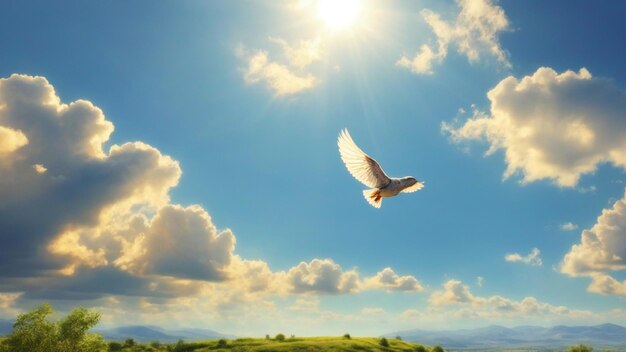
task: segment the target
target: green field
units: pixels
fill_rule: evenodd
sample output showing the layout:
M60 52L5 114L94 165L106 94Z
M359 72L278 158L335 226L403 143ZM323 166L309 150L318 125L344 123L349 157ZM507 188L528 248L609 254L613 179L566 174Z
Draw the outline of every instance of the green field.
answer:
M313 337L311 338L288 338L283 341L278 341L274 339L265 339L245 338L230 340L225 340L226 344L215 341L194 342L178 344L161 345L141 344L119 350L124 352L147 351L158 351L221 352L239 351L244 352L288 352L314 352L319 351L342 352L370 352L431 351L431 348L420 349L421 345L394 339L388 339L389 347L380 346L380 338L356 338L348 339L340 337Z

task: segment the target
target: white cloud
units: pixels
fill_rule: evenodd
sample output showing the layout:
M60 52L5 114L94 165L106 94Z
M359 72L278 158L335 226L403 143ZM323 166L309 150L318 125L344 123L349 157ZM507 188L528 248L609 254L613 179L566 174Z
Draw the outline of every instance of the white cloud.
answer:
M309 40L302 40L295 45L291 45L285 39L269 37L270 41L280 46L282 50L284 58L284 63L276 61L270 61L268 50L258 50L253 53L249 53L241 47L237 51L236 55L247 61L247 67L244 71L244 78L247 83L252 84L263 82L272 90L276 96L284 96L293 95L312 88L318 84L318 78L306 69L313 63L322 59L323 50L320 38Z
M365 288L374 289L382 289L392 291L422 291L423 288L419 281L413 276L400 276L394 272L391 268L387 267L372 277L366 278L363 285Z
M0 154L6 154L11 153L22 147L28 143L28 139L26 137L21 131L1 126L0 127Z
M355 270L343 271L341 267L329 259L313 259L310 263L302 262L288 271L286 279L290 290L295 293L343 294L346 293L353 293L358 291L360 285L358 273Z
M447 55L449 46L455 45L458 52L466 56L470 62L478 61L482 55L490 55L494 57L504 66L510 67L505 51L501 48L498 37L499 33L509 28L509 22L502 8L496 5L490 0L457 0L457 5L459 9L459 13L455 21L451 23L442 20L440 14L427 9L421 11L421 15L434 33L437 39L436 49L430 45L424 44L420 47L420 51L412 58L403 55L397 62L398 66L405 67L418 74L433 74L433 64L442 62Z
M478 287L482 287L484 283L485 280L484 279L482 276L478 276L476 279L476 284Z
M509 262L519 262L533 266L541 266L542 262L540 250L537 248L533 248L529 254L525 256L521 256L520 254L516 253L507 254L504 259Z
M512 76L504 79L487 94L491 104L489 114L474 110L474 116L458 128L446 123L442 123L442 130L450 134L452 141L457 142L476 140L487 141L490 145L487 155L503 149L507 167L504 179L520 172L523 184L548 178L561 187L576 187L581 175L593 173L601 163L609 163L626 170L626 127L623 123L623 113L626 109L626 94L607 79L595 78L584 68L577 73L570 71L559 74L550 68L541 67L532 75L519 80Z
M578 318L593 315L588 311L575 310L562 306L556 306L542 302L531 296L526 297L519 301L496 295L484 297L480 296L476 296L471 293L468 286L457 280L452 279L446 282L443 286L443 290L439 290L432 293L429 301L434 308L451 305L455 307L454 315L458 317L473 318L480 318L493 319L507 317L547 316L552 318L561 317Z
M582 230L581 242L572 246L570 250L564 257L560 269L562 273L572 276L591 276L592 282L588 288L589 291L603 294L626 295L626 281L620 282L611 277L607 272L614 271L626 271L626 195L621 199L615 202L611 209L604 209L593 228Z
M558 227L563 231L573 231L578 229L578 225L575 224L571 222L567 222L562 224Z

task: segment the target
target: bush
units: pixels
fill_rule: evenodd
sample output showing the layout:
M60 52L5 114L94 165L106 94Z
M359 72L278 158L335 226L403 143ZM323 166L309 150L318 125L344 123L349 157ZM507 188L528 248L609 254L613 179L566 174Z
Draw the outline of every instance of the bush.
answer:
M281 342L285 340L285 335L281 333L280 333L275 336L275 340Z
M226 348L227 346L228 345L226 340L224 339L220 339L217 344L217 347L220 348Z
M12 333L3 344L10 352L40 352L61 351L84 352L107 352L107 346L102 337L97 334L86 333L87 331L97 324L100 318L100 314L83 308L76 308L66 317L57 322L52 322L47 319L53 312L52 306L45 304L27 313L18 315L17 319L14 324Z
M136 344L134 340L135 339L130 338L128 339L126 339L124 345L125 349L127 347L132 347Z
M401 341L403 339L399 336L397 336L394 338Z
M266 334L265 337L266 340L270 340L271 339L269 334Z
M432 352L445 352L443 348L441 346L437 345L433 347Z
M384 337L380 339L379 344L384 347L389 347L389 343L387 339Z
M420 345L419 345L415 348L415 352L428 352L426 348L424 346Z
M567 351L570 352L589 352L593 351L593 349L592 347L581 344L577 346L570 346Z
M123 347L123 346L121 343L117 342L110 342L108 345L108 350L111 352L113 352L122 351Z
M351 335L348 333L347 333L343 335L343 338L346 339L351 339Z

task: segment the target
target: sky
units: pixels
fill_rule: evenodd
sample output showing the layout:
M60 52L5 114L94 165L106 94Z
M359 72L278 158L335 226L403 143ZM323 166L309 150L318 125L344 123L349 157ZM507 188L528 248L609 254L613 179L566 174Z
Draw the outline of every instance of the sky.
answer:
M625 2L473 0L443 1L414 0L150 1L6 1L0 7L0 318L9 318L48 301L62 314L79 304L102 312L102 327L135 324L207 328L244 337L280 333L302 335L377 335L403 329L455 329L491 325L626 324L626 87ZM426 184L422 191L385 199L378 210L363 200L364 186L350 176L338 155L337 137L342 128L393 177L412 175Z

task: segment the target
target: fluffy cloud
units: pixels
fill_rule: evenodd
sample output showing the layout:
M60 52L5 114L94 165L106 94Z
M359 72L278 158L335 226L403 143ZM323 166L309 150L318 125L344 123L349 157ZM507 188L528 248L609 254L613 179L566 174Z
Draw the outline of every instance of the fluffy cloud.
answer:
M398 66L405 67L418 74L433 74L433 64L442 62L447 55L449 46L455 45L458 52L466 56L471 63L480 59L481 55L493 55L502 65L510 67L505 51L501 48L498 38L499 33L509 28L509 22L502 8L496 5L490 0L457 0L457 5L459 9L459 13L455 21L451 23L442 20L439 14L427 9L421 11L421 15L431 28L437 39L436 49L429 45L425 44L420 47L420 51L412 58L403 55L397 62Z
M565 231L574 231L574 230L578 229L578 225L575 224L571 222L566 222L568 223L564 223L559 226L560 230Z
M359 275L355 270L343 271L340 266L329 259L313 259L310 263L302 262L288 271L286 279L291 291L297 293L311 293L332 294L351 293L356 292L359 288Z
M390 291L422 291L423 288L419 281L413 276L400 276L394 272L391 268L387 267L373 276L364 280L364 287L372 289L382 289Z
M432 306L437 307L452 305L458 306L455 312L465 317L484 318L493 318L529 316L570 317L581 317L593 314L587 311L573 310L563 306L555 306L547 303L541 302L535 298L530 296L517 301L497 295L485 297L476 296L471 293L468 286L457 280L452 279L448 281L443 285L443 289L433 292L429 300Z
M282 47L285 56L290 66L300 69L304 69L314 62L321 60L323 52L321 44L321 40L319 37L312 40L302 40L295 46L290 45L287 41L281 38L276 38L270 37L270 41L274 42Z
M533 248L529 254L525 256L521 256L521 255L517 253L507 254L504 259L509 262L519 262L533 266L541 266L542 262L540 250L537 248Z
M0 277L38 275L60 269L68 263L60 257L51 255L48 245L63 233L83 226L96 226L105 212L115 207L148 206L153 208L168 201L168 190L177 183L181 173L178 163L148 145L138 142L111 146L107 152L102 148L113 130L113 125L105 119L101 110L83 99L69 104L62 104L54 89L45 78L20 75L0 80L0 126L3 131L18 131L21 146L10 153L0 153L0 206L3 210L0 214L0 243ZM97 254L82 253L96 261Z
M487 94L491 104L489 114L474 110L474 116L458 128L446 123L442 123L442 130L450 134L452 141L484 140L490 144L487 155L503 149L507 166L504 179L520 172L523 184L548 178L560 187L575 187L582 174L594 173L600 163L610 163L626 170L626 126L623 122L623 113L626 109L626 94L610 81L599 78L593 78L590 72L583 68L578 73L569 71L560 74L549 68L541 67L533 74L520 80L511 76L503 80Z
M626 295L626 282L620 282L611 277L607 272L612 271L626 271L626 195L615 203L612 208L604 210L593 227L583 230L580 243L573 245L564 258L560 268L562 273L572 276L588 276L592 278L592 282L588 289L589 291L604 294Z

